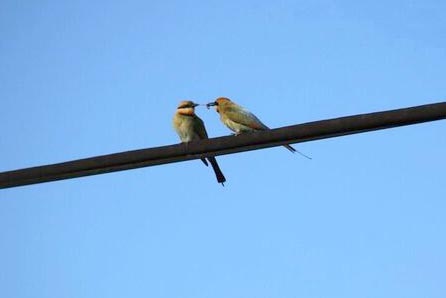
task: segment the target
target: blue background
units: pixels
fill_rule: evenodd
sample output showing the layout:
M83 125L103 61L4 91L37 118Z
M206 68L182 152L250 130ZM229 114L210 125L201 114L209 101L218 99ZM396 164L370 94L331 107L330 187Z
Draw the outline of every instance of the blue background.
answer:
M218 157L219 163L228 180L224 188L216 182L213 173L198 160L10 189L0 190L0 296L17 298L64 297L359 297L446 297L446 256L445 121L424 124L299 144L295 147L313 157L311 162L280 147ZM0 5L0 95L1 103L0 172L129 150L173 144L179 142L170 122L179 100L190 99L203 103L225 95L248 109L273 128L305 122L442 101L445 96L446 42L445 1L196 1L3 1ZM216 111L200 108L196 111L205 122L210 136L215 137L231 133L219 121Z

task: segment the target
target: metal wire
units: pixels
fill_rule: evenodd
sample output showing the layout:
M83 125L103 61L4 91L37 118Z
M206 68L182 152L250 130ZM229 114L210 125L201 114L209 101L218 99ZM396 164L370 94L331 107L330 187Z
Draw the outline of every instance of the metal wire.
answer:
M437 120L446 119L446 102L430 104L394 110L371 113L318 121L236 136L227 136L203 140L186 144L179 144L124 152L82 159L60 163L10 171L0 173L0 188L6 188L59 180L106 173L196 159L204 157L228 154L288 144L304 142L359 133L408 125Z

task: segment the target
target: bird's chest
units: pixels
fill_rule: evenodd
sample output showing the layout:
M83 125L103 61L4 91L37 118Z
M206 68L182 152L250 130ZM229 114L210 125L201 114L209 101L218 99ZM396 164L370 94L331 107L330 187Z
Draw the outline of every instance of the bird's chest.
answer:
M194 128L194 123L193 119L185 118L180 121L179 122L177 126L177 133L179 134L180 138L183 142L189 142L194 140L199 139L199 138Z

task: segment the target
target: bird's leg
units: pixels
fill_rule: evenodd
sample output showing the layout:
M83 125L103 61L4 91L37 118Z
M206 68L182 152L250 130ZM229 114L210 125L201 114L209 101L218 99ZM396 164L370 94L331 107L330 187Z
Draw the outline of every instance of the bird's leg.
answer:
M242 133L242 131L240 130L238 130L234 132L233 135L236 136L243 134Z

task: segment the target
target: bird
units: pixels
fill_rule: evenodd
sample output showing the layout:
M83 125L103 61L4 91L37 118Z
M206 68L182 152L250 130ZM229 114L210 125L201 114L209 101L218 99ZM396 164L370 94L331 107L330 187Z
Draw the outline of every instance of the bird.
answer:
M230 100L229 98L223 97L219 97L214 101L207 104L206 105L208 109L212 106L215 106L217 112L220 115L220 119L223 123L225 125L237 135L248 132L263 131L271 129L262 122L252 113L243 107ZM309 159L311 158L287 144L282 145L294 154L296 152Z
M195 114L195 107L200 105L189 100L185 100L180 102L174 115L173 120L173 126L179 137L182 143L187 143L208 138L207 132L205 128L203 120ZM215 157L212 156L207 158L200 158L207 167L208 165L207 159L212 167L216 176L218 182L224 186L224 182L226 182L226 179L219 166L217 162Z

